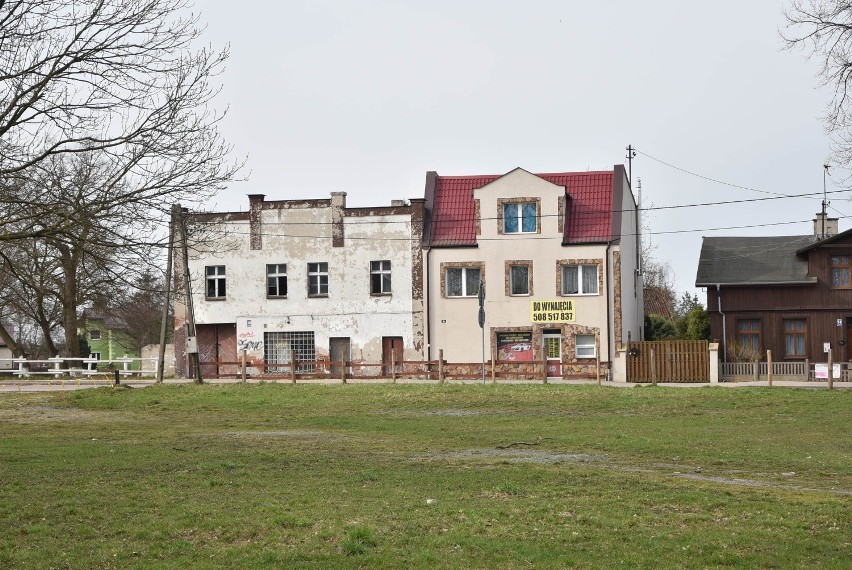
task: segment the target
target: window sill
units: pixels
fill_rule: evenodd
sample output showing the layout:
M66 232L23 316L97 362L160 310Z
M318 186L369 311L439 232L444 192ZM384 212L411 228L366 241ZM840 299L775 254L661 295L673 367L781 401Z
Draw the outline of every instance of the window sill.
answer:
M370 295L372 297L391 297L392 293L391 292L383 293L375 293L371 292Z
M511 294L510 292L509 296L512 297L530 297L531 295L530 293L520 294Z
M600 293L574 293L566 294L564 293L560 295L563 297L587 297L600 296Z
M205 301L225 301L226 299L226 297L205 297Z
M474 295L472 296L446 296L445 294L444 298L447 299L478 299L478 296Z
M267 295L266 299L286 299L288 298L287 295Z
M327 294L308 294L307 298L328 298L329 295Z

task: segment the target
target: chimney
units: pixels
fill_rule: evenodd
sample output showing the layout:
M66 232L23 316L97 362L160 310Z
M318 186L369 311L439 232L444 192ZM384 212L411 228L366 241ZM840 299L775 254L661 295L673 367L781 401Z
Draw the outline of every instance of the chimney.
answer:
M346 192L331 192L332 226L332 247L343 247L345 239L343 217L344 219L344 210L346 207Z
M831 237L838 234L838 218L828 218L826 214L820 212L816 214L816 218L814 220L814 235L820 239Z
M249 202L249 214L250 236L250 249L254 250L258 250L262 249L261 211L265 196L264 194L248 194Z

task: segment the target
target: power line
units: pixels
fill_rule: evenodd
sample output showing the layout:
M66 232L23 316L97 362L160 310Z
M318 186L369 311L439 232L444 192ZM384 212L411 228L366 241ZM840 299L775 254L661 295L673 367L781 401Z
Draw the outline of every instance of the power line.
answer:
M650 212L660 210L666 210L727 205L769 201L783 199L817 197L823 192L811 192L796 194L783 194L751 189L755 191L767 193L776 195L771 197L742 199L712 202L707 202L638 208L638 212ZM574 218L588 216L597 216L617 213L634 212L630 209L587 209L569 215ZM477 218L464 216L462 217L455 217L449 220L435 219L423 223L433 224L500 220L500 216L489 216ZM360 218L355 218L351 221L344 220L344 224L356 225L389 224L409 224L413 222L409 219L401 220L377 220L365 221ZM263 222L262 225L280 226L297 226L304 225L315 226L334 225L332 221L319 221L315 222L301 221L285 221L281 222ZM234 220L196 220L192 223L203 225L214 225ZM535 218L540 219L560 217L566 214L537 214ZM849 191L842 189L827 192L827 194L836 194ZM198 212L192 215L205 215L216 214L211 212ZM247 224L249 220L236 220ZM730 185L739 188L749 188Z
M653 232L642 232L642 235L660 235L719 231L724 230L758 228L797 224L811 222L811 220L790 221L720 227L657 231ZM378 242L387 241L403 241L408 242L421 241L421 237L400 237L396 238L371 236L367 237L355 236L345 236L345 240ZM262 237L271 237L301 239L331 239L332 235L308 235L281 233L261 232ZM521 235L511 235L508 239L513 241L526 240L563 240L563 235L543 236L539 234L531 235L519 234ZM507 241L506 236L487 238L476 235L475 242L488 241ZM225 230L226 235L250 236L249 232ZM635 236L637 233L622 233L621 236ZM599 236L602 238L607 236Z

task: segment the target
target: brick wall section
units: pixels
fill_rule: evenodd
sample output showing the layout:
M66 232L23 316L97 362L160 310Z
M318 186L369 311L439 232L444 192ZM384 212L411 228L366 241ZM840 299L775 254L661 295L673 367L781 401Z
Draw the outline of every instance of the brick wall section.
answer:
M623 344L622 339L623 334L622 295L621 266L620 251L613 251L613 266L614 298L613 333L615 341L616 350L621 350Z

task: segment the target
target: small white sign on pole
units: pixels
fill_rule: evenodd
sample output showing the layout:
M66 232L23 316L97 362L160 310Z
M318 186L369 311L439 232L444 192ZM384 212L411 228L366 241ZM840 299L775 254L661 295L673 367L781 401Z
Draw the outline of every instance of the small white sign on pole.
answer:
M828 379L828 363L815 363L815 378L820 379ZM841 367L838 363L832 365L833 371L833 378L836 380L840 379L841 375Z

